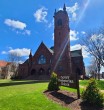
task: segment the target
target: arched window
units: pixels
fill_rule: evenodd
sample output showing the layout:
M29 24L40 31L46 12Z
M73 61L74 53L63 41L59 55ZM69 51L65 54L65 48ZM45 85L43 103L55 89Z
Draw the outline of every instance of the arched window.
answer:
M38 72L39 75L45 75L45 70L42 68L40 68Z
M57 21L58 26L62 26L62 20L60 19L58 19L58 23Z
M39 59L38 60L38 64L45 64L46 63L46 59L44 55L40 55Z

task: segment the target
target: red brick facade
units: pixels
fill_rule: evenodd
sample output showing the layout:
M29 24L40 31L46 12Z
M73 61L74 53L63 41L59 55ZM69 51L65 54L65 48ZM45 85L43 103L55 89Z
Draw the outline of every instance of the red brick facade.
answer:
M19 65L19 74L18 74L21 78L36 79L40 79L44 80L49 79L52 71L56 72L59 75L57 76L64 75L68 75L78 73L80 77L80 75L86 76L85 75L85 69L83 61L82 51L80 50L78 50L70 52L70 38L69 33L70 35L69 20L68 15L66 11L66 7L64 6L63 10L61 10L57 12L55 10L54 17L54 46L53 50L48 48L47 47L43 42L42 42L33 57L31 53L30 52L29 58L23 64Z
M71 62L70 47L70 35L69 37L70 32L69 23L69 19L68 15L66 11L66 7L64 6L63 10L61 10L57 12L55 10L54 17L54 58L53 67L53 71L58 74L58 76L66 75L70 75L72 73L71 70Z

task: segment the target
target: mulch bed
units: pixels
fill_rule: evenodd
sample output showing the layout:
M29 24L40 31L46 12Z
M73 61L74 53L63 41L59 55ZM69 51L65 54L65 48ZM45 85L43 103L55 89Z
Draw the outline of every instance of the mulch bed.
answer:
M44 94L50 99L58 103L63 106L71 109L72 110L104 110L104 108L98 108L93 105L94 106L84 103L83 103L81 99L77 99L77 94L75 93L70 92L62 90L58 90L60 91L45 91Z

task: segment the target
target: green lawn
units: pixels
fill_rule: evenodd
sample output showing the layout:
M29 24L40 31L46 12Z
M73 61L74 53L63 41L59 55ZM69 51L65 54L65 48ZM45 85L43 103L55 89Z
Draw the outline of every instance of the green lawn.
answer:
M98 87L100 90L104 90L104 80L99 80L101 81L97 80L96 79ZM80 80L80 85L83 86L87 86L88 82L88 80Z
M35 82L30 80L26 81L28 80L19 81L5 80L0 80L0 110L70 110L67 108L63 107L60 105L48 99L43 93L43 91L47 89L48 83L49 82ZM98 87L103 90L104 90L104 81L97 81L98 83ZM59 87L63 90L71 91L72 92L76 92L76 89L72 89L68 87ZM85 87L87 85L88 81L86 80L82 80L81 82L80 80L80 85ZM79 90L82 91L82 89Z
M63 107L60 105L48 99L43 93L44 90L47 89L47 84L49 83L44 82L40 83L36 83L33 81L18 81L4 80L0 80L0 110L70 110L67 108Z

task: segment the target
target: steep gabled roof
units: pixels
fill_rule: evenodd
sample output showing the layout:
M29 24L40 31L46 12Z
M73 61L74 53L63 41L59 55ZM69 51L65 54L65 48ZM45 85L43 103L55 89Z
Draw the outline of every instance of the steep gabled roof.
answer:
M45 47L49 50L49 52L53 54L53 51L49 48L42 42Z
M41 43L37 50L38 52L38 49L42 46L44 46L49 52L53 54L53 51L49 48L42 42Z
M53 54L54 53L52 49L51 51L51 49L47 47L48 50Z

